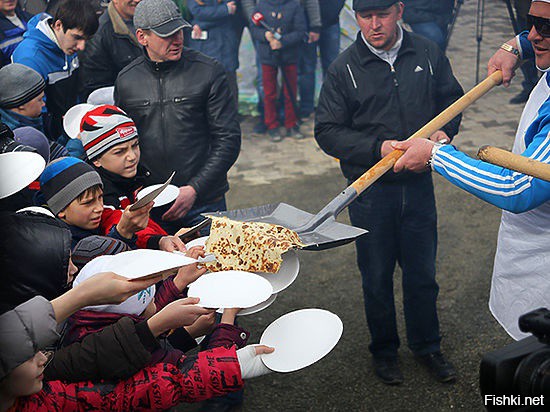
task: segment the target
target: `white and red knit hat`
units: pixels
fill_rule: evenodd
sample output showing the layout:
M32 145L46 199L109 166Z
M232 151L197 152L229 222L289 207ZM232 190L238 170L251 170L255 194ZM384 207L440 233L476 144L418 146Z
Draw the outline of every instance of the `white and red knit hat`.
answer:
M93 160L114 146L138 137L136 126L132 119L121 109L115 106L109 105L102 105L94 108L86 113L82 118L80 125L80 132L79 137L82 142L87 155L88 159Z

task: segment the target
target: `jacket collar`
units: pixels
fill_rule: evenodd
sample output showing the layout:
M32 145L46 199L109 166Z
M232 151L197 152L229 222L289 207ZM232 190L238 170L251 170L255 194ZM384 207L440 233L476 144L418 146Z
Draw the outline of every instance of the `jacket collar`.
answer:
M168 71L177 65L184 61L184 53L186 49L184 47L181 58L177 61L173 61L159 62L152 61L148 55L146 48L144 47L143 49L145 61L154 71Z
M136 45L136 46L141 47L141 46L137 40L135 33L130 32L127 25L117 11L113 3L111 1L108 7L107 12L112 24L115 34L128 37L130 41Z
M12 129L26 126L30 126L43 132L44 130L43 124L43 120L42 116L36 118L32 118L18 113L8 109L0 109L0 116L3 122L7 124Z
M360 31L359 30L355 44L361 65L365 65L373 61L380 61L381 59L373 53L371 52L363 39ZM406 53L410 52L414 52L415 50L412 44L410 35L406 30L402 30L403 34L402 44L398 52L398 57Z
M119 190L123 191L125 193L119 193L125 195L132 194L143 186L146 180L150 175L150 171L140 163L138 165L136 176L132 178L126 178L117 174L100 167L93 166L94 168L100 175L104 184L112 184ZM129 201L134 201L133 197Z

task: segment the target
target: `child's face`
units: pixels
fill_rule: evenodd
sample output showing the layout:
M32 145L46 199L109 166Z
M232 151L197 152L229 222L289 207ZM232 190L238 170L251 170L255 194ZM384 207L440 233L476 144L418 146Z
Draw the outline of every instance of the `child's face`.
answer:
M70 225L72 225L87 230L93 230L99 227L103 210L103 192L101 188L94 192L88 191L82 196L73 200L63 211L59 212L58 217Z
M2 392L7 393L15 397L26 396L34 394L40 391L43 385L43 374L47 360L47 357L41 352L37 352L34 357L28 360L13 370L2 384Z
M92 162L97 167L102 167L111 172L126 178L134 178L137 172L137 168L140 158L140 150L138 138L128 141L117 145L111 148L103 154L97 159Z

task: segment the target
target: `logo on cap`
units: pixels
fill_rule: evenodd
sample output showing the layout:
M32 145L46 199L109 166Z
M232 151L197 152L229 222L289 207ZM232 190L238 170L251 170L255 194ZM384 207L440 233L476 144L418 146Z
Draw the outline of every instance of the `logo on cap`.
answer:
M123 139L129 136L137 133L137 130L135 126L128 126L124 127L120 127L116 128L117 133L119 134L119 138L122 139Z

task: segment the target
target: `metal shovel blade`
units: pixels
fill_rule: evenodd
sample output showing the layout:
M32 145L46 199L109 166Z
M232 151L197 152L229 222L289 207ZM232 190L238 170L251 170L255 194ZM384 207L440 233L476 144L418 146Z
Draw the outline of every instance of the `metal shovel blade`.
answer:
M312 227L308 225L317 216L285 203L278 203L243 209L240 209L223 212L209 213L208 216L224 216L237 221L252 221L268 223L280 225L297 232L305 246L302 250L322 250L337 247L352 242L358 237L366 233L366 230L337 222L334 216L330 216L318 224Z

